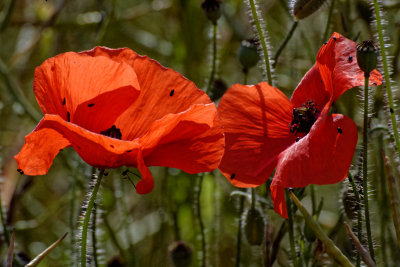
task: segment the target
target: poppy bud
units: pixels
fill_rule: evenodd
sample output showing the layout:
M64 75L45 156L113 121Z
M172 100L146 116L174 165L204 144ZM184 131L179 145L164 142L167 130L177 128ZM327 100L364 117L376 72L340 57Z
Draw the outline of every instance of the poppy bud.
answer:
M265 227L265 222L263 214L257 209L253 208L250 208L246 213L245 211L243 227L244 225L244 233L249 244L252 245L261 245L263 241L264 237Z
M309 16L318 10L326 0L295 0L294 3L293 10L293 14L297 21L305 18Z
M226 83L221 79L218 78L214 80L212 84L211 89L210 99L213 101L220 99L227 90L228 89Z
M257 49L257 41L254 39L250 39L248 40L243 40L238 50L238 58L240 62L243 66L245 73L250 68L256 65L260 58Z
M215 25L217 24L217 20L220 18L221 14L221 8L222 0L203 0L201 6L206 14L207 18Z
M313 231L308 225L306 222L304 225L303 232L304 236L308 242L313 243L316 239L316 237Z
M171 245L170 250L170 257L175 267L187 267L191 265L192 257L192 251L190 247L182 241L176 241Z
M376 68L377 64L377 60L379 53L377 46L376 46L372 40L367 40L357 45L357 58L358 64L360 68L365 74L369 76L369 73Z

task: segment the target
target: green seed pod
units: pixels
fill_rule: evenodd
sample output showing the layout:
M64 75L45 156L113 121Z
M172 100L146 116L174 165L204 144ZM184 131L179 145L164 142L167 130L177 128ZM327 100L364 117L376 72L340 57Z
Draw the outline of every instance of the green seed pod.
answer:
M313 243L316 239L316 237L314 233L310 227L309 227L307 223L304 224L303 232L304 236L308 242Z
M217 20L220 18L221 14L221 10L222 0L203 0L201 6L206 14L207 18L215 25L217 24Z
M379 52L377 47L372 40L367 40L357 45L357 61L360 68L368 76L370 72L376 68Z
M295 0L294 3L293 10L293 14L296 19L297 20L301 20L309 16L318 10L326 1L327 0Z
M247 240L250 245L261 245L264 239L265 229L265 222L263 214L257 209L252 209L252 208L247 211L242 219L244 220L243 226L244 234Z
M228 88L226 84L222 79L218 78L214 80L212 84L211 89L210 99L213 101L220 99L227 90Z
M260 57L257 50L257 41L253 39L248 39L250 40L243 40L238 50L238 58L241 63L243 67L246 71L250 68L256 65L260 58Z
M191 265L192 259L192 251L190 247L182 241L175 241L170 247L170 257L175 267L187 267Z

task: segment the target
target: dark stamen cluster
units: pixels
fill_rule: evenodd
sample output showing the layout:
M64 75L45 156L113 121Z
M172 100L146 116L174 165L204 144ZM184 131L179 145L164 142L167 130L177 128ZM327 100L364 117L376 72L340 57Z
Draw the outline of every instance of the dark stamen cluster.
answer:
M108 136L112 138L120 139L122 138L122 134L119 128L115 128L117 127L114 125L113 126L106 130L99 132L103 135Z
M303 105L298 108L294 108L293 111L293 117L292 121L289 126L290 128L290 132L294 133L297 135L299 133L303 133L307 134L317 119L320 113L315 102L311 100L307 101Z

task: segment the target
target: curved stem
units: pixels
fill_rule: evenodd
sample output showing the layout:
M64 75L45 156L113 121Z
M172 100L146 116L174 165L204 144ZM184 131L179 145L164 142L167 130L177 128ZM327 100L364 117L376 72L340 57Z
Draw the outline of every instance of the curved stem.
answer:
M200 266L205 267L206 265L206 244L204 226L201 213L200 199L202 183L203 179L203 175L200 175L198 179L198 183L196 187L195 194L196 192L195 199L195 205L196 215L199 222L200 231L201 243L202 250L201 257L201 262Z
M298 25L298 21L295 21L292 26L289 32L286 36L285 38L280 45L274 57L274 61L273 66L274 68L277 64L278 59L281 53L286 46L289 41L293 35L294 32Z
M213 25L213 30L212 49L212 66L210 75L206 90L207 95L210 91L212 84L213 83L216 70L217 52L217 47L216 42L217 44L217 24Z
M378 34L379 38L380 52L382 59L383 68L384 72L385 83L387 94L391 116L391 122L395 139L396 146L399 157L400 155L400 143L397 123L394 110L394 105L391 87L390 77L387 57L386 54L386 50L384 40L382 22L379 7L378 0L373 0L373 4L375 13Z
M367 238L369 251L373 260L375 261L372 239L371 231L369 214L368 193L368 91L369 77L369 73L364 73L364 112L363 135L363 189L364 199L365 219Z
M286 190L285 191L285 196L287 209L288 217L288 228L290 247L291 255L293 263L293 264L295 267L299 266L297 259L297 255L295 246L294 233L293 219L292 202Z
M91 193L90 196L89 202L88 202L86 210L84 212L84 219L82 228L81 253L81 267L85 267L86 266L87 246L87 235L89 224L90 219L92 211L97 195L101 182L104 172L104 170L100 170L100 172L95 180L95 184Z
M249 0L249 2L254 23L256 27L259 39L260 42L262 47L264 59L265 66L267 74L267 80L270 85L273 85L273 83L270 65L268 53L267 43L266 43L258 16L256 7L254 1L255 0Z

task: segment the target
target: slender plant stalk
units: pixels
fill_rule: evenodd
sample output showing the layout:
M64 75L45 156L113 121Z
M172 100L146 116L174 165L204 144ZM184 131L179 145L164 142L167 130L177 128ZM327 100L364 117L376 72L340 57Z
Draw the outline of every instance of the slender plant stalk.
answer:
M256 27L259 39L260 42L262 47L264 59L265 66L267 74L267 80L269 84L273 85L271 70L268 53L268 49L266 41L263 32L260 21L259 20L256 7L254 0L249 0L249 2L254 23Z
M201 246L202 250L201 257L201 262L200 266L205 267L206 265L206 246L205 233L203 221L201 213L201 209L200 200L201 190L203 179L203 174L198 177L197 185L195 191L195 205L196 215L199 223L200 231Z
M290 199L287 193L287 191L285 191L286 198L286 202L288 217L288 229L290 246L290 250L293 263L293 264L295 267L299 266L297 259L296 249L295 247L294 232L293 217L292 204Z
M96 227L97 223L97 206L95 202L93 206L92 219L92 234L93 252L93 259L94 265L95 267L99 266L98 262L97 247Z
M332 0L331 3L328 16L326 25L322 41L323 42L328 39L329 30L332 16L334 8L335 0Z
M216 68L217 56L217 24L213 24L213 28L212 47L212 64L211 71L209 79L206 90L207 95L209 93L213 82L215 77Z
M358 240L362 241L362 222L361 205L361 201L360 196L355 183L349 171L348 176L348 178L353 190L353 193L356 199L357 205L357 234ZM356 264L357 267L360 267L361 261L359 253L357 253Z
M10 240L9 233L7 228L6 219L4 215L2 202L1 195L0 193L0 217L3 229L3 235L5 240L8 246L9 244L10 246Z
M244 76L243 80L243 84L246 85L247 84L248 76L248 71L249 70L245 69L243 71Z
M386 156L384 152L382 152L383 154L385 175L387 179L387 182L389 191L389 195L391 202L392 214L393 222L395 230L397 240L397 244L400 249L400 229L399 214L397 209L398 203L398 199L394 188L393 185L395 183L394 178L391 174L389 164Z
M345 226L348 233L352 240L354 245L355 245L356 249L361 256L362 256L363 260L366 264L369 267L376 267L376 265L375 263L372 259L370 255L366 249L361 245L360 241L357 237L352 231L348 224L346 223L344 223Z
M320 226L312 217L304 207L295 195L291 192L289 192L290 196L295 204L303 215L305 221L313 231L317 237L324 245L327 253L339 263L343 266L346 267L354 266L350 261L340 250L334 243L323 231Z
M237 241L237 246L236 244L237 249L236 254L236 261L235 265L236 267L240 267L241 253L242 234L242 220L241 216L243 212L244 208L244 197L240 197L240 203L239 214L240 214L238 226Z
M281 53L286 46L289 41L293 35L293 34L296 29L298 25L298 21L294 21L292 26L290 30L283 41L282 42L279 47L274 57L274 61L273 66L274 67L277 65L278 59Z
M100 170L99 174L98 175L96 179L95 177L95 184L91 193L90 196L89 202L88 202L86 210L84 212L84 219L82 228L81 253L81 267L85 267L87 262L87 236L89 224L90 219L93 208L101 182L102 178L104 174L104 170Z
M392 93L390 78L388 62L386 54L385 42L384 41L382 21L379 8L378 0L372 0L374 8L376 20L380 48L380 52L382 59L382 63L384 72L385 84L389 105L391 118L391 122L397 150L398 156L400 156L400 143L397 123L395 115L394 104Z
M368 119L368 99L369 77L369 73L364 73L364 112L363 135L363 184L364 206L364 210L367 238L368 245L369 251L373 260L375 261L375 257L373 248L370 221L369 215L368 190L368 124L369 126Z

